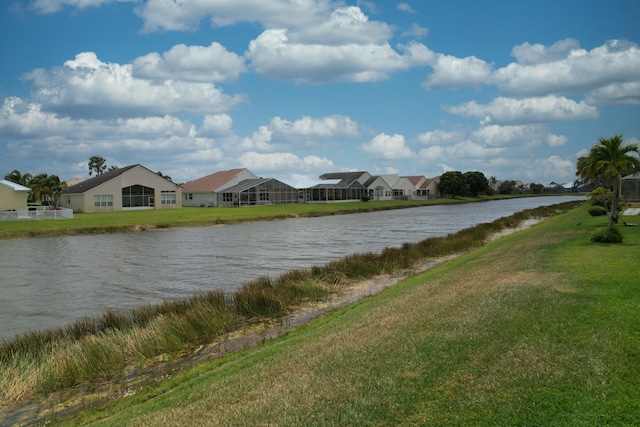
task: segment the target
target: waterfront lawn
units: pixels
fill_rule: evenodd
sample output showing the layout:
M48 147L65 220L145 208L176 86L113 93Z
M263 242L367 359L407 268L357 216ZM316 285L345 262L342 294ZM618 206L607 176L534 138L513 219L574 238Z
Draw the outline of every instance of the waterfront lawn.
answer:
M339 214L422 206L432 204L455 203L483 200L479 198L457 198L455 199L436 199L425 201L385 201L303 204L291 204L234 208L223 207L211 208L188 207L177 209L169 209L92 213L75 213L73 219L65 220L42 220L4 221L0 222L0 239L6 239L28 237L42 237L64 235L135 231L176 227L202 226L259 220L266 220Z
M77 416L70 424L147 426L192 425L640 425L640 328L640 263L640 227L620 227L625 243L613 245L590 243L591 232L606 225L606 217L590 218L583 206L511 236L504 237L470 253L406 281L381 294L324 317L284 337L202 366L98 410Z

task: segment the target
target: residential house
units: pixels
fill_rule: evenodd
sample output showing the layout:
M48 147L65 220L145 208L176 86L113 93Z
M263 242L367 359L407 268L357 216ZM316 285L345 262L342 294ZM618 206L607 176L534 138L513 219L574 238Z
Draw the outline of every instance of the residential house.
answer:
M303 194L303 200L306 202L326 202L324 203L347 201L361 200L368 192L364 184L372 177L367 171L360 171L358 172L340 172L323 174L319 178L325 182L302 190Z
M413 189L411 194L413 199L430 199L438 197L439 193L437 183L435 179L430 179L423 176L404 176L412 185Z
M385 174L379 176L383 179L388 183L392 190L392 199L402 199L409 200L412 196L415 189L413 185L410 180L405 177L401 177L396 174Z
M112 170L64 189L58 206L72 209L76 212L97 212L130 210L161 209L178 208L182 206L182 188L178 185L139 164L136 164Z
M28 195L31 189L16 183L4 179L0 181L0 211L27 211L28 207L27 203Z
M186 183L182 185L183 193L183 206L212 207L219 205L219 194L226 189L236 185L245 180L260 178L245 168L238 168L224 171L220 171Z
M393 200L392 192L392 188L387 181L386 181L380 176L371 176L364 184L365 188L368 193L368 196L373 200Z
M234 186L228 187L218 192L217 206L248 206L259 205L282 204L294 204L299 202L299 193L298 189L273 178L258 178L244 180Z

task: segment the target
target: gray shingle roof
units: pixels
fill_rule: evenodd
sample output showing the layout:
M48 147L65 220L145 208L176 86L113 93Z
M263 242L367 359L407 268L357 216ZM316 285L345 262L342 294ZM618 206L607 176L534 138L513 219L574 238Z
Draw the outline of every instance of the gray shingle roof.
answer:
M138 164L128 166L119 168L107 172L90 179L86 180L67 188L62 191L62 194L79 194L83 193L104 183L116 177L138 165Z

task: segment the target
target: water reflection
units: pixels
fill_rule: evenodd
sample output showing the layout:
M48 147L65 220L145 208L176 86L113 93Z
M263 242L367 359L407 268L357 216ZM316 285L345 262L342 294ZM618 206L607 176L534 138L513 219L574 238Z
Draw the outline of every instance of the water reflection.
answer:
M180 298L211 289L232 292L243 283L265 274L275 276L289 270L323 264L356 252L378 252L386 247L399 246L405 242L416 242L432 236L440 236L537 206L554 204L573 199L569 197L543 197L446 206L436 206L359 214L199 228L52 238L0 241L0 339L9 338L23 331L61 326L85 316L94 316L108 309L131 308L145 304Z

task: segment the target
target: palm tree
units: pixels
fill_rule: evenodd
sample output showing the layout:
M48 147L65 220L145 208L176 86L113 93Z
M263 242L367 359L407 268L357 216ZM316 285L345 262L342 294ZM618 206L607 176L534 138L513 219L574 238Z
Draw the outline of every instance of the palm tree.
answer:
M106 161L103 157L99 156L92 156L89 160L88 164L89 172L91 176L94 171L96 175L101 175L107 168Z
M609 228L611 229L616 219L620 188L620 180L623 174L633 173L640 168L640 159L630 153L640 154L639 149L637 144L623 145L623 140L622 135L617 134L610 138L605 138L601 137L596 144L592 147L588 156L579 157L577 164L577 174L582 177L594 180L602 179L606 180L610 180L612 186L613 198L612 208L609 217Z
M63 189L66 185L66 183L60 181L59 177L55 175L49 175L45 173L37 174L31 181L32 194L33 200L39 200L43 202L49 202L51 205L56 206L60 195Z
M4 176L4 179L24 186L28 186L32 178L32 176L29 172L23 175L19 170L13 170L12 172Z

